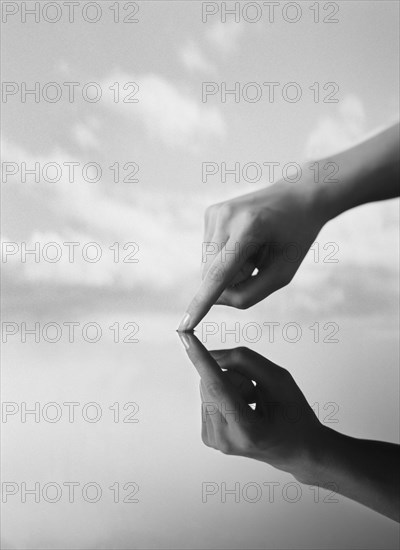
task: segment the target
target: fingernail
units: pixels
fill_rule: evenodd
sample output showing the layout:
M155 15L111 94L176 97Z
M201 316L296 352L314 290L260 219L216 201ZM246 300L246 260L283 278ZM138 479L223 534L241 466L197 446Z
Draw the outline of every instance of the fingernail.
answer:
M187 351L190 347L190 342L188 336L183 332L179 332L178 334L182 343L184 346Z
M177 330L179 331L177 332L181 332L191 330L189 329L190 321L190 317L189 313L186 313L181 321L179 326Z

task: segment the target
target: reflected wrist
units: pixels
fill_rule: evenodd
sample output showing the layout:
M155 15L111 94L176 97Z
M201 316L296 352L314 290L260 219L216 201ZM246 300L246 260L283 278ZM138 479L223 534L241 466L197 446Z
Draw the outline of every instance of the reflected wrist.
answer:
M340 442L344 436L332 429L321 425L320 429L317 433L312 435L304 453L303 460L293 469L292 473L296 480L303 484L324 486L333 482L335 476L336 450L342 446Z

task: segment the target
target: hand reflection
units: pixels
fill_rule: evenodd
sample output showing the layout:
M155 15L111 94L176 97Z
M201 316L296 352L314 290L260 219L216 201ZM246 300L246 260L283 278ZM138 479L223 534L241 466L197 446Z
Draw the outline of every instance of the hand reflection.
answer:
M289 473L302 483L328 488L359 502L393 519L399 520L399 476L398 472L399 446L389 443L353 438L337 432L321 424L289 372L244 346L229 350L208 351L192 333L181 333L180 337L191 360L201 377L200 389L202 402L202 439L205 444L226 454L243 456L263 461Z
M322 436L324 429L289 372L246 347L208 352L193 334L186 333L180 337L186 340L187 353L201 376L200 388L202 401L202 439L205 444L225 453L243 456L267 462L280 469L292 472L298 469L309 451L312 441Z

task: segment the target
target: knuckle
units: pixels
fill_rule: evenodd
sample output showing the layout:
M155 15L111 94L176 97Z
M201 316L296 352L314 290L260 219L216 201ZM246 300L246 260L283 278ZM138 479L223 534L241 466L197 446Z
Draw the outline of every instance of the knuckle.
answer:
M239 294L235 295L233 295L231 299L232 305L238 309L244 310L249 308L251 305L251 300L246 296Z
M218 219L219 217L222 221L226 221L228 220L232 217L233 211L233 207L229 202L225 202L220 205L218 211Z
M204 216L205 216L205 220L207 221L212 218L215 213L217 209L217 207L214 203L213 205L211 205L206 208Z
M204 303L204 298L200 295L196 295L192 300L188 308L188 310L189 314L193 314L196 312L200 310Z
M262 432L260 432L260 426L254 421L247 427L247 431L244 440L244 446L247 452L247 456L251 456L257 453L263 446L263 442L265 439L265 434Z
M212 264L209 269L207 273L207 278L212 281L215 282L222 282L224 278L225 274L225 270L223 265L219 264Z
M189 310L196 310L200 304L201 302L201 301L200 297L196 295L192 300L190 304Z
M238 446L240 450L240 454L244 456L251 456L253 452L257 447L257 443L255 438L250 431L248 426L246 433L240 433L240 440L238 440Z
M250 299L246 297L242 297L244 298L241 298L240 303L238 309L244 310L249 309L252 305L252 303Z
M255 230L258 225L257 222L258 219L254 212L250 210L246 210L242 212L241 211L240 217L241 225L247 229L248 230L252 229L253 227Z
M280 283L281 287L284 287L289 285L292 280L294 276L294 274L288 271L285 271L281 274L280 279Z
M248 351L245 347L241 346L242 347L235 348L231 353L231 358L234 363L241 363L246 359Z
M210 381L205 384L205 386L206 390L209 396L214 399L218 400L223 393L224 387L223 383L219 381Z
M232 454L233 451L232 446L229 441L225 440L221 440L223 441L220 441L218 446L220 451L224 454L228 455Z
M276 374L277 378L278 378L286 383L292 380L293 379L291 374L288 370L281 367L277 365L276 368Z

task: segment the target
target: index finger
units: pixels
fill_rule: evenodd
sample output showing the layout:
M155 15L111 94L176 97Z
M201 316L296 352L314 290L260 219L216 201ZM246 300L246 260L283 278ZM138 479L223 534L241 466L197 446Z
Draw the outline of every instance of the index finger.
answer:
M187 353L191 361L200 375L204 392L204 397L211 400L218 408L221 413L236 410L238 405L248 406L243 399L231 386L224 376L223 372L218 364L213 358L205 347L201 343L194 334L186 333L179 336L184 344Z
M207 272L197 292L188 307L185 315L179 326L178 331L190 331L196 326L207 313L244 264L247 258L245 253L240 254L240 245L237 252L226 248L234 241L230 239L223 248L219 251Z

